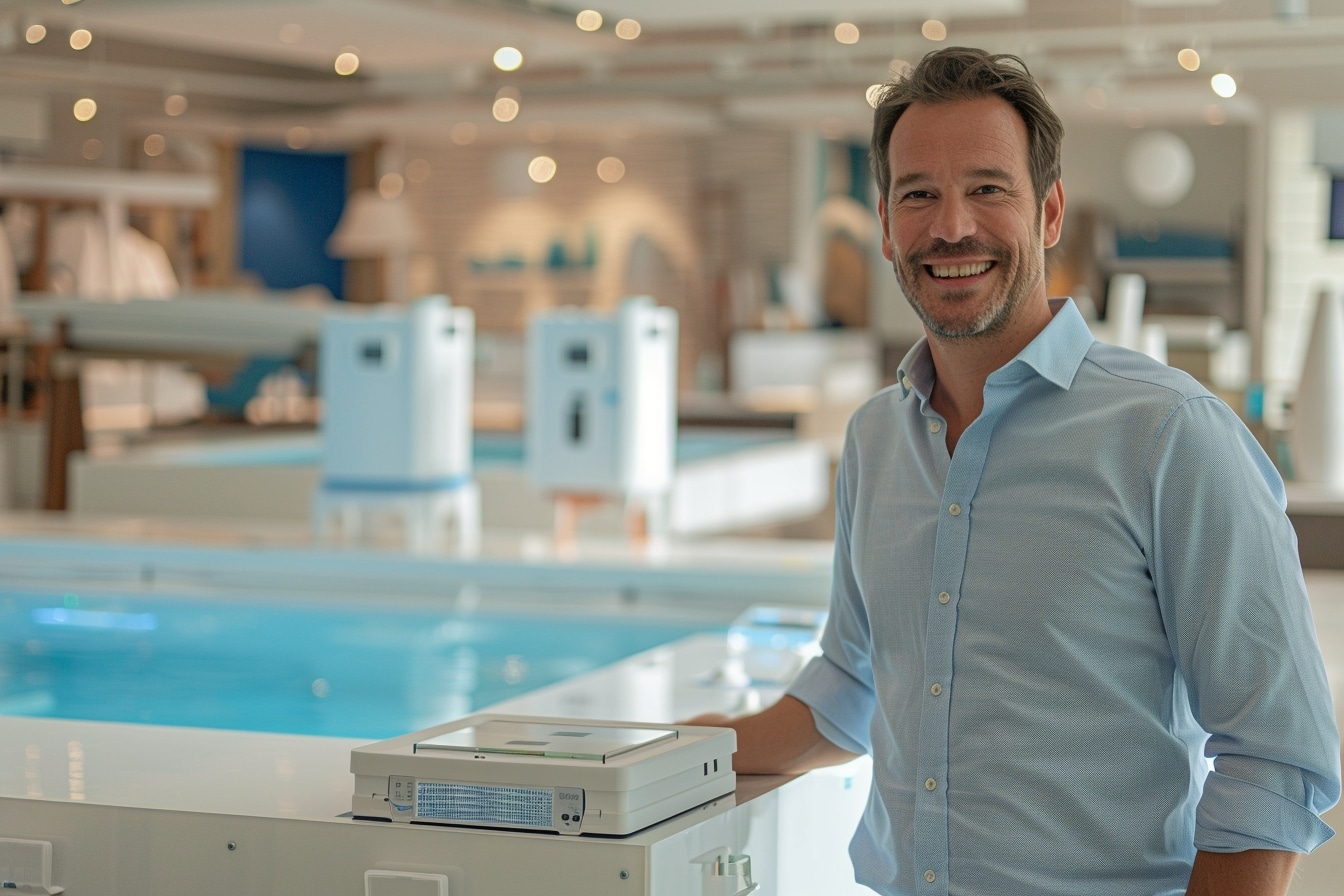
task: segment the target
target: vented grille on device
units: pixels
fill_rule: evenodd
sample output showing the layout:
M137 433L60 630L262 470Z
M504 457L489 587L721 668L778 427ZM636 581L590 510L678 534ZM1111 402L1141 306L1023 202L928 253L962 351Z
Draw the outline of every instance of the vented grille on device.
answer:
M547 789L418 782L416 817L471 822L485 822L513 826L551 827L553 818L552 810L553 790Z

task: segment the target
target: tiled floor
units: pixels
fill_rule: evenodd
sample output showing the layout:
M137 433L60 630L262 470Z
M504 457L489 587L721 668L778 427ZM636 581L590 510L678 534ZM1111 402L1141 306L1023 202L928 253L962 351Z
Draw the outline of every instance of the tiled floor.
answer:
M1306 576L1320 643L1332 688L1337 718L1344 719L1344 571L1310 571ZM1344 891L1344 806L1336 806L1325 818L1339 833L1315 852L1300 861L1298 873L1290 892L1291 896L1336 896Z

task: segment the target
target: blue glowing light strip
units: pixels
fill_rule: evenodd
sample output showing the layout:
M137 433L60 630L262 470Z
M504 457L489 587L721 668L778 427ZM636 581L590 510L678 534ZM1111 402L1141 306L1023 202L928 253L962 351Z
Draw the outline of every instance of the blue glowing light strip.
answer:
M152 631L158 628L157 616L153 613L132 613L61 608L36 608L31 611L31 617L34 623L39 625L78 628L138 631Z

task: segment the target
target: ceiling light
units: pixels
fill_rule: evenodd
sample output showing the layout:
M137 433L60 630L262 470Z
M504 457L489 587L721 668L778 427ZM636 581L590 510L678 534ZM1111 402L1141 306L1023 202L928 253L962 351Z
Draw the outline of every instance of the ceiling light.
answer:
M453 126L450 132L450 137L453 143L462 146L469 145L477 139L478 133L478 128L475 123L465 121L457 123Z
M69 40L70 48L80 51L85 49L92 43L92 35L90 31L84 28L80 28L73 31L70 35Z
M503 96L496 99L492 107L492 115L498 121L505 123L513 121L520 112L520 104L518 100L509 96Z
M947 26L942 22L935 19L931 19L924 22L921 28L922 35L927 39L933 41L944 41L947 37Z
M83 158L90 161L94 161L101 156L103 149L101 141L96 138L89 138L83 142L81 154Z
M557 167L555 160L547 156L539 156L531 160L528 166L528 175L535 183L546 183L552 180L556 173Z
M1215 126L1224 124L1227 120L1226 111L1222 105L1218 104L1210 104L1205 109L1204 119L1207 123Z
M493 60L495 66L502 71L511 72L520 68L523 62L523 54L516 48L506 46L500 48L494 53Z
M577 27L584 31L591 32L599 30L603 23L603 18L601 14L594 10L583 10L577 14L576 19Z
M873 84L865 91L865 97L867 102L870 107L876 109L883 93L885 84Z
M165 97L164 108L165 114L174 117L182 115L188 109L188 101L186 97L178 92Z
M908 77L913 70L913 65L905 59L895 58L889 64L889 71L892 76L898 78L903 78Z
M642 29L638 21L627 18L619 21L615 27L615 32L618 37L627 40L633 40L639 37Z
M596 171L599 179L608 184L613 184L622 180L627 169L621 159L613 156L608 156L599 161Z
M143 148L144 152L147 156L156 157L160 155L164 152L166 145L166 141L163 135L157 134L151 134L144 139Z
M295 44L301 41L305 32L301 25L294 23L282 25L279 31L278 35L281 42L288 44Z
M1177 60L1180 66L1188 71L1193 72L1199 69L1201 60L1198 52L1192 48L1183 48L1177 55Z
M1224 73L1218 73L1213 76L1210 81L1213 91L1219 96L1226 99L1234 96L1237 90L1237 85L1235 80L1231 75Z
M28 44L37 44L44 40L48 31L45 26L39 23L35 23L28 26L25 32L25 39Z
M62 0L63 4L68 6L77 4L82 0Z
M302 126L293 126L286 131L286 145L293 150L301 150L306 148L312 143L312 132L308 127Z
M338 75L347 76L354 74L358 69L360 62L358 55L352 50L346 50L337 55L334 65L335 70Z
M78 121L85 122L89 121L97 114L97 104L92 98L84 97L77 100L73 106L73 115Z
M853 23L844 22L837 25L834 31L835 39L842 44L852 45L857 43L860 38L860 29Z

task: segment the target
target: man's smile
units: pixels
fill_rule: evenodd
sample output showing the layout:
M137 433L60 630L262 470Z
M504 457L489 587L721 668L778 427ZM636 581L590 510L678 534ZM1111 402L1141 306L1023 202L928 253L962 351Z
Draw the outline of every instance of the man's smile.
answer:
M924 264L925 269L935 278L940 279L961 278L979 275L987 271L997 263L993 261L982 261L973 263L951 264Z

